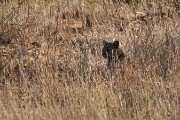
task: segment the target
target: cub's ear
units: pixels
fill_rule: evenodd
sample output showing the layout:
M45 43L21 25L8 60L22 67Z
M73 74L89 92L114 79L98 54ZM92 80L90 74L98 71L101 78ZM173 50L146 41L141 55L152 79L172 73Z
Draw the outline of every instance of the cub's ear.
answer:
M107 41L103 40L103 45L105 46L109 43Z
M119 48L119 41L114 41L113 44L117 50L118 46Z

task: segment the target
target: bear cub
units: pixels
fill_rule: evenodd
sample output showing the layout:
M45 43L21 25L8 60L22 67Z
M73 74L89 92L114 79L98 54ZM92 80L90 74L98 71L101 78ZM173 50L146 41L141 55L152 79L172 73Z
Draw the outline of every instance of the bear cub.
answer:
M107 60L107 64L108 66L112 63L118 63L119 60L119 63L123 63L123 62L125 58L125 54L123 50L119 45L119 41L114 41L113 43L109 42L108 42L104 40L103 42L103 46L102 53L103 57Z

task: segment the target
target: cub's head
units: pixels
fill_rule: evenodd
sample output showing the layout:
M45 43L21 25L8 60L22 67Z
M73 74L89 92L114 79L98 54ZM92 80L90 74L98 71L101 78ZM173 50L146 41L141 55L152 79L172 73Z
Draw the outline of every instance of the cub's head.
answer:
M124 52L123 52L122 48L119 47L119 41L114 41L112 44L111 42L103 41L103 45L102 54L105 59L107 59L108 65L110 64L112 60L115 60L116 63L118 61L121 62L124 60L125 56Z

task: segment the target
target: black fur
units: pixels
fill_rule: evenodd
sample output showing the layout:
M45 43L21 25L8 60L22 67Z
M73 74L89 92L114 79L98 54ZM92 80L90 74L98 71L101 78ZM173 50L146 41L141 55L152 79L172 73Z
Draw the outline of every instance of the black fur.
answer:
M115 41L112 43L105 41L103 41L103 45L102 54L105 59L107 59L107 61L108 67L112 61L115 60L116 63L118 61L121 62L124 60L125 56L124 52L123 52L122 48L119 47L119 41Z

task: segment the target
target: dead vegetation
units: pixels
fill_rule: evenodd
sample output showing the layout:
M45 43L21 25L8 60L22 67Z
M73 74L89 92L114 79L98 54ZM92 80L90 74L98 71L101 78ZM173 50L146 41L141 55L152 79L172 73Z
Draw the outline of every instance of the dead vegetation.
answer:
M178 0L163 1L127 0L88 0L84 1L78 0L71 0L65 1L61 0L21 1L2 0L0 3L0 98L0 119L6 120L25 119L117 119L163 119L167 120L172 119L180 119L180 42L180 5ZM114 70L107 69L105 60L102 55L103 40L112 41L119 40L124 50L127 57L123 65L119 66L115 66Z

